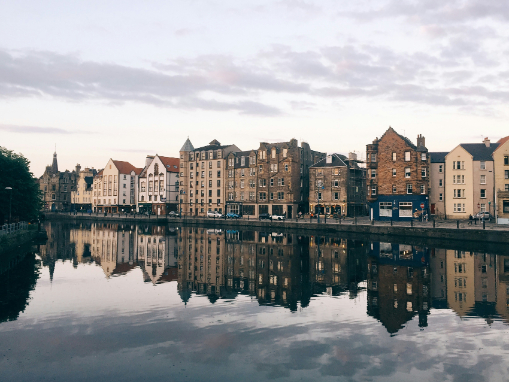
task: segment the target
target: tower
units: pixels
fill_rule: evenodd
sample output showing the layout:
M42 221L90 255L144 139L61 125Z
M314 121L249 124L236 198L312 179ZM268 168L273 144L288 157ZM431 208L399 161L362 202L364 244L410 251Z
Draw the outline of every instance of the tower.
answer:
M53 160L51 168L52 173L58 173L58 166L57 159L57 155L56 150L53 155Z
M188 137L186 141L180 150L180 182L179 209L181 214L189 214L191 210L190 209L190 205L191 201L190 197L192 194L192 183L193 182L189 183L190 179L189 172L190 171L189 164L190 156L190 152L194 151L194 147Z

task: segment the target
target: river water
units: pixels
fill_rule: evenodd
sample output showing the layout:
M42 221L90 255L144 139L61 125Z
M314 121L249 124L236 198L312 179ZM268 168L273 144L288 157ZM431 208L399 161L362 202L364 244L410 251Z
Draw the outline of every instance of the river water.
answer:
M272 232L245 231L149 225L47 223L46 222L49 241L23 256L1 263L0 272L0 381L7 381L282 381L509 381L509 258L499 254L351 239L346 237Z

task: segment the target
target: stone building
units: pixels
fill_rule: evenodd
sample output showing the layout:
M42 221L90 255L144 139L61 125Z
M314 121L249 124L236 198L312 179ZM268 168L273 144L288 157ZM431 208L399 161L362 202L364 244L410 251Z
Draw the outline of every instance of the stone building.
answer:
M499 140L497 149L493 153L494 167L495 183L495 209L494 213L498 224L509 224L509 136Z
M39 185L43 194L44 210L49 211L69 211L71 207L72 197L72 191L75 191L78 175L76 171L69 172L71 171L60 172L58 169L57 154L56 151L53 155L52 165L47 166L43 175L39 179Z
M208 211L217 211L221 213L225 211L225 181L226 157L232 152L241 151L236 145L222 145L216 140L211 141L208 145L195 149L188 137L180 151L180 173L179 177L180 185L180 210L183 215L200 216L205 216Z
M226 213L232 212L245 216L256 216L257 204L258 200L257 195L258 168L257 167L257 150L243 151L229 153L227 159L227 180L225 181L226 207Z
M165 215L170 211L177 211L179 200L179 159L175 158L160 156L156 154L155 156L147 156L144 169L140 173L138 180L139 185L137 198L138 202L138 211L141 213L149 212L156 215Z
M372 144L367 145L367 199L369 203L371 220L408 220L428 212L429 204L428 196L429 190L429 160L428 151L425 145L425 139L421 134L417 138L417 145L413 144L409 139L399 134L391 126L380 139L375 139Z
M350 153L348 158L340 154L332 154L319 161L309 168L309 210L316 214L339 214L345 216L360 216L365 214L366 200L366 186L365 169L359 167L356 154Z
M429 192L430 214L440 218L445 217L445 156L449 153L445 152L429 152L430 162L430 185Z
M468 219L469 215L473 215L482 211L486 211L493 214L494 204L494 164L492 155L498 146L498 143L491 143L489 139L485 138L482 143L464 143L459 145L445 156L445 214L448 219Z
M80 174L78 176L76 188L71 192L71 196L72 210L77 211L86 212L92 210L93 198L93 183L94 177L98 172L93 168L86 168L83 170L81 170L81 166L77 163L76 170L76 174Z

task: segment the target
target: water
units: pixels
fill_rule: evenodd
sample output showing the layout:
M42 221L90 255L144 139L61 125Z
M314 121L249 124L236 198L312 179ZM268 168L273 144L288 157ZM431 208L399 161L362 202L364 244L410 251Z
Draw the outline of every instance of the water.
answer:
M47 223L49 241L20 260L4 262L0 270L0 381L240 381L287 380L310 381L509 381L509 298L509 258L497 253L472 252L465 249L446 249L369 241L344 237L319 237L292 233L243 231L139 225L98 224L80 225Z

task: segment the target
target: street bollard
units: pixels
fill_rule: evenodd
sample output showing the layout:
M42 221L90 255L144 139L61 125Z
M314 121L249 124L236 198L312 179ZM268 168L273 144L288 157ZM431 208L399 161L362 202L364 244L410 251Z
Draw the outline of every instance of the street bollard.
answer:
M413 219L411 219L411 227L413 227Z
M459 220L457 220L457 229L459 229Z
M393 221L391 218L390 222L390 226L393 226Z
M357 225L357 217L354 217L354 224Z
M435 220L433 218L433 228L435 228Z
M374 219L371 220L371 225L374 225Z
M483 231L485 228L485 221L483 218Z

